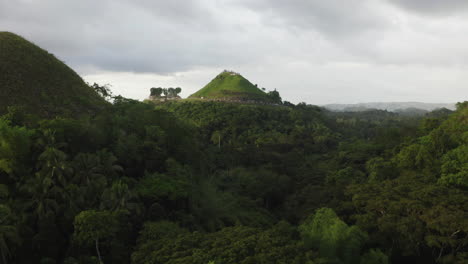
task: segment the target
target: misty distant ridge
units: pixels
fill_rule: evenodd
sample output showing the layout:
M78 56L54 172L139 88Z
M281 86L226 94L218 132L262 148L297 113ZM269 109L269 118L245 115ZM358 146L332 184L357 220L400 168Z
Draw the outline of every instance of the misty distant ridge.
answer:
M355 112L368 110L371 109L385 110L393 112L398 112L407 109L418 109L427 111L431 111L442 108L446 108L452 110L456 109L455 103L433 103L411 102L372 102L368 103L348 104L331 104L323 105L323 107L332 111L351 111Z

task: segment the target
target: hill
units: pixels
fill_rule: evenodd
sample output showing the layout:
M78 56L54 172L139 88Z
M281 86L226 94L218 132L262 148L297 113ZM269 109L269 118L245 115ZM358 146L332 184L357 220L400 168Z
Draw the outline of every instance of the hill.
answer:
M9 106L17 106L22 108L28 113L32 113L42 117L65 116L73 116L95 112L103 107L106 103L96 92L85 83L79 75L53 55L42 49L34 44L19 36L9 32L0 32L0 114L5 113Z
M429 111L423 109L411 107L408 108L400 109L393 110L395 111L392 111L401 115L414 116L423 116L429 113Z
M208 99L224 101L261 101L266 102L271 101L268 95L241 75L231 71L224 71L216 76L213 80L200 90L190 96L189 98L193 98Z
M370 103L348 104L329 104L322 106L325 108L332 111L350 111L355 112L364 111L368 109L374 109L385 110L393 112L397 111L397 110L410 108L414 109L418 109L427 111L431 111L436 109L445 108L452 110L456 109L454 103L433 103L411 102L372 102Z

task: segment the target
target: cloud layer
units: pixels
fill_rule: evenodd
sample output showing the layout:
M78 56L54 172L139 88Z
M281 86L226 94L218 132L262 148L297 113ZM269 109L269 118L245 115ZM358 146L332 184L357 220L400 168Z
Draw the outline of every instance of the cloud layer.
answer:
M72 1L50 0L0 0L0 29L17 33L47 49L76 69L88 80L112 83L118 93L140 99L147 95L148 86L183 86L186 96L200 88L219 71L226 68L239 71L254 82L269 89L277 88L286 99L296 102L303 101L314 103L381 101L435 101L448 102L468 99L466 74L468 58L468 3L462 0L439 1L435 0L352 0L348 1L328 0L196 0L188 1L112 0L94 1L90 0Z

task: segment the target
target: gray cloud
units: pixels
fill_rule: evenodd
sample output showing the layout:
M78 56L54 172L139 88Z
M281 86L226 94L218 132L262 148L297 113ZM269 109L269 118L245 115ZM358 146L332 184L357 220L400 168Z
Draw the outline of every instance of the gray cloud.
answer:
M199 1L132 1L128 0L104 1L93 1L89 0L68 2L53 0L27 2L0 0L0 27L20 34L55 53L76 68L88 64L104 70L166 73L185 70L196 65L217 66L226 61L241 63L249 59L249 54L232 52L235 46L244 44L242 38L234 37L237 33L220 28L220 23L215 23L212 12ZM225 52L219 52L221 46ZM230 33L232 39L227 38Z
M96 68L111 71L149 72L168 73L184 71L197 67L225 67L255 62L261 63L273 54L295 58L306 59L321 63L332 61L354 61L370 63L395 64L421 63L438 64L466 63L465 49L456 45L457 32L448 35L440 28L428 28L425 21L407 21L395 24L395 18L402 15L385 5L386 1L352 0L345 4L340 0L260 0L256 1L238 0L201 0L187 1L183 0L161 1L140 0L64 1L59 0L23 1L0 0L0 27L16 32L46 48L79 70ZM430 0L431 5L439 5L440 1ZM403 1L416 6L419 1Z
M52 0L0 0L0 30L14 31L53 53L84 75L93 77L93 81L100 77L125 83L121 90L129 89L129 83L149 84L153 75L179 76L163 80L177 80L194 91L205 83L201 79L227 68L239 71L268 88L278 88L287 97L300 99L308 94L313 102L317 103L321 100L330 103L335 94L346 94L345 99L351 99L353 94L362 94L373 100L383 94L393 101L400 96L406 100L418 100L404 96L422 96L418 87L431 87L431 98L449 98L450 92L439 92L437 86L447 82L448 87L441 88L451 92L451 99L467 95L461 90L467 83L460 73L468 69L468 48L465 44L468 40L468 21L465 13L468 2L452 0L443 1L433 0L326 0L180 0L162 1L140 0L86 0L74 1ZM136 74L124 74L117 78L121 72L132 72ZM329 93L319 90L315 87L324 87ZM144 81L135 80L144 75ZM195 71L197 78L191 79ZM147 94L146 90L136 94Z
M255 11L268 14L265 20L268 24L271 21L282 21L287 25L301 28L318 30L326 35L332 35L340 38L358 35L369 31L380 30L389 24L374 7L375 1L365 0L351 0L345 2L341 0L330 0L326 1L320 0L266 0L252 1L244 0L242 3Z
M437 0L392 0L397 7L390 5L386 0L353 0L344 2L340 0L263 0L255 1L241 0L240 4L253 10L262 16L262 22L271 27L281 27L290 32L296 32L296 36L316 31L320 36L328 41L327 45L336 47L332 53L328 53L327 61L354 61L378 65L404 65L413 64L434 66L468 64L468 48L461 44L468 29L468 24L464 21L464 17L458 17L442 21L430 19L423 16L407 16L407 6L416 9L420 8L422 12L431 10L443 12L450 10L456 10L460 11L462 7L468 7L468 1L456 0L441 1ZM312 42L308 47L304 47L303 54L307 54L317 44ZM342 52L336 57L338 49Z
M464 0L389 0L394 4L400 7L413 12L432 15L449 15L462 12L466 12L468 8L468 1Z

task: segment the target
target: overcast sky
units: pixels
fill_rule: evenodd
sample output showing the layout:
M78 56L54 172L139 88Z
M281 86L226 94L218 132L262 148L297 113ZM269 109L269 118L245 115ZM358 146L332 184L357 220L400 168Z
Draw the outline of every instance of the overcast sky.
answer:
M112 85L114 93L137 99L147 98L150 87L182 87L182 96L187 96L204 86L222 70L227 69L239 72L253 83L270 90L278 89L284 100L316 104L388 101L453 102L468 100L468 0L98 0L0 0L0 31L9 31L19 34L51 52L78 72L86 81Z

